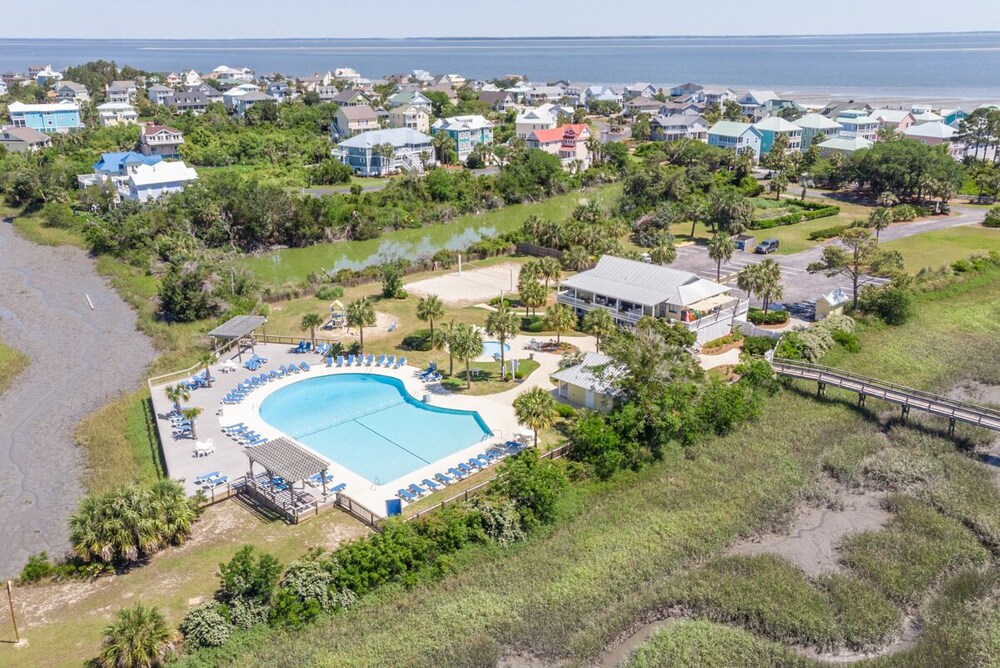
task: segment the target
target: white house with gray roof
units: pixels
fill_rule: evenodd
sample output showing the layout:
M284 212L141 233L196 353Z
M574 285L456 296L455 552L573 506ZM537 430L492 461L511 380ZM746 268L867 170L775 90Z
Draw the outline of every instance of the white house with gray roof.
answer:
M608 310L619 325L633 325L646 316L664 319L679 323L695 333L700 344L728 334L736 321L745 321L749 301L732 295L728 287L700 277L692 273L672 268L606 255L601 257L594 268L577 274L562 281L557 292L557 302L569 306L580 315L595 309Z
M616 390L613 382L621 373L620 368L615 366L612 358L601 353L588 352L579 364L562 369L552 375L551 379L557 383L556 396L567 403L603 412L609 412L613 406Z
M422 172L428 167L435 164L435 156L432 138L428 135L409 128L393 128L363 132L339 143L334 154L345 164L352 168L356 174L363 176L381 176L400 171ZM391 152L386 151L391 146Z

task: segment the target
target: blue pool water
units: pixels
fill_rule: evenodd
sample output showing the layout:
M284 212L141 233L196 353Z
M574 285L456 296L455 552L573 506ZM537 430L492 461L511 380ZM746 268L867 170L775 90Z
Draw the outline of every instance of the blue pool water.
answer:
M483 345L484 355L491 356L500 354L501 344L496 341L484 341ZM503 344L504 353L510 352L510 344Z
M260 408L260 416L271 425L315 450L320 454L377 484L387 483L484 440L492 434L478 413L447 409L427 405L411 397L399 379L373 374L339 374L303 380L276 391L266 398Z

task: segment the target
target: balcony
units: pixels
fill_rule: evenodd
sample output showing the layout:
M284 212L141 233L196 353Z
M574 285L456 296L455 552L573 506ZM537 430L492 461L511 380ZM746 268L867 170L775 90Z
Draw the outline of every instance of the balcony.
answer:
M608 300L602 302L600 297L595 299L578 297L570 291L562 291L557 294L557 302L566 305L588 311L600 308L608 311L618 320L632 324L636 323L645 315L653 315L652 309L646 310L642 308L621 309L616 301Z

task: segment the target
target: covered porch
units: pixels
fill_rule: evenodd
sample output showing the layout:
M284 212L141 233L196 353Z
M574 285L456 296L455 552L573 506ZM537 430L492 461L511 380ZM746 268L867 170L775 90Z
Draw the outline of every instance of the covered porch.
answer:
M255 354L256 336L256 330L262 328L267 320L265 316L257 315L240 315L232 318L209 332L208 336L212 339L214 349L217 355L221 350L228 349L235 341L238 359L242 362L242 351L247 348Z
M330 463L288 438L278 437L258 446L244 449L249 465L244 490L256 500L282 514L293 524L319 512L320 508L335 505L337 494L345 485L332 486L332 476L329 471Z

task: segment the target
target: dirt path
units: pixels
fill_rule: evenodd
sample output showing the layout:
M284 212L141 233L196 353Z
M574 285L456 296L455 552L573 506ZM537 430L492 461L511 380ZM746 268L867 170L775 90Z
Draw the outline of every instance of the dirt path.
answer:
M16 574L29 555L43 550L58 555L66 549L67 520L83 491L81 480L82 457L74 441L74 429L81 419L123 391L135 389L155 353L149 340L135 328L136 315L96 271L89 256L79 248L39 246L18 236L10 224L0 221L0 338L30 356L30 365L9 390L0 397L0 519L0 578Z

